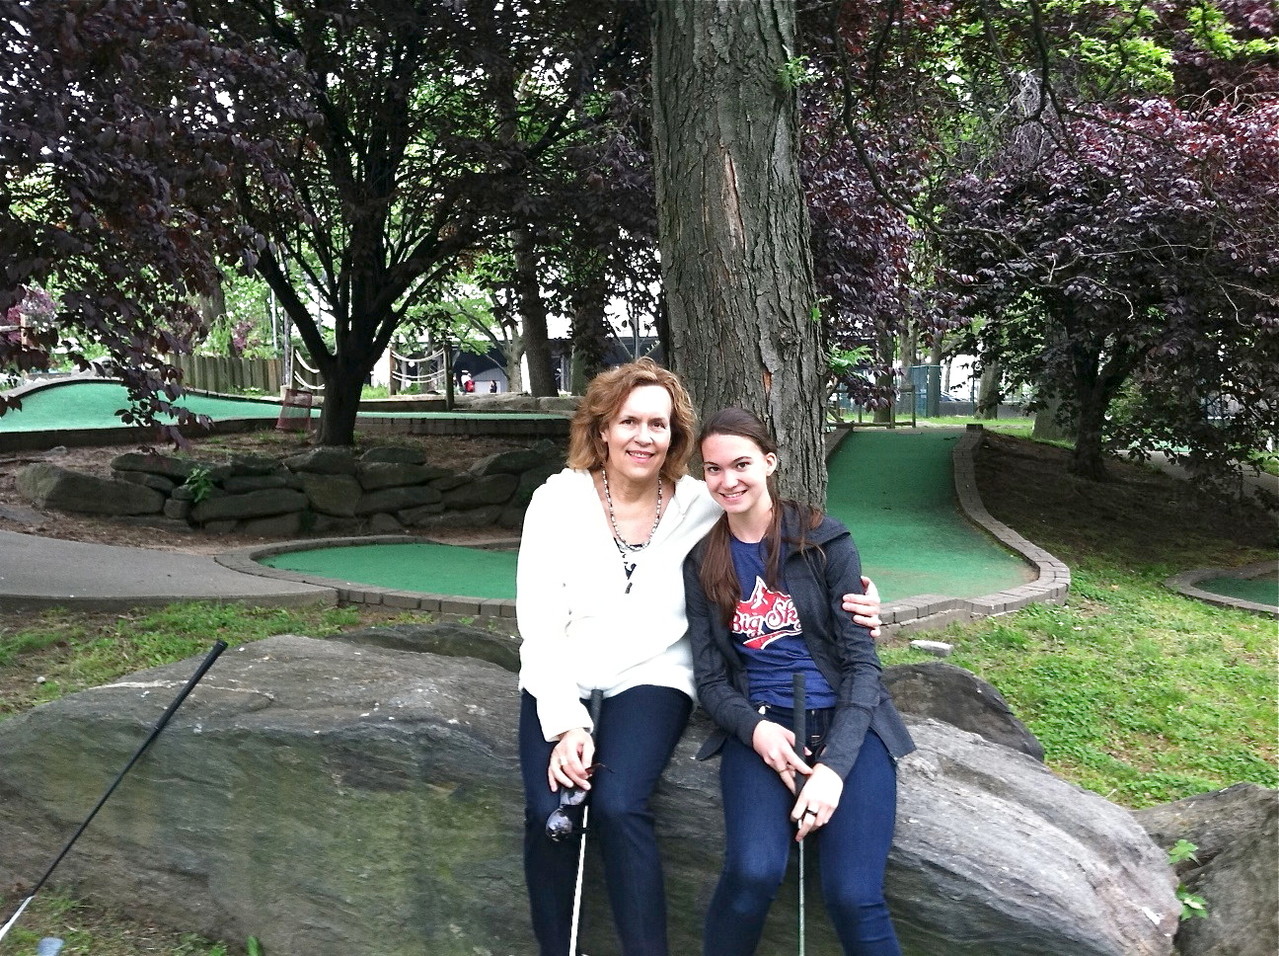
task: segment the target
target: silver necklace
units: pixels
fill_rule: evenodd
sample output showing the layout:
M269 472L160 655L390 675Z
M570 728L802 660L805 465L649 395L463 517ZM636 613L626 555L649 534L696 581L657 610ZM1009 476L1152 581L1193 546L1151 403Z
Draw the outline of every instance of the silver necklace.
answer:
M631 544L624 539L617 524L607 476L606 470L601 466L603 488L610 522L614 536L614 542L621 556L627 582L625 593L630 594L632 583L631 578L637 563L628 557L646 549L652 541L662 516L663 494L663 482L659 475L658 491L655 518L647 539L638 544Z

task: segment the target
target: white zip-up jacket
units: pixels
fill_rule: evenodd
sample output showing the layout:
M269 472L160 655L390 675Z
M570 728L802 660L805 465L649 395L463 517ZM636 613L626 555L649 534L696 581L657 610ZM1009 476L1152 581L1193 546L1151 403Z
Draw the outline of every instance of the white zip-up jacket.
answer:
M688 640L682 565L685 557L722 514L701 481L689 476L680 479L648 547L627 557L636 564L628 591L623 562L588 471L566 469L552 476L534 493L525 516L517 572L517 619L522 640L519 685L536 699L543 736L550 742L572 728L594 729L583 700L596 688L611 697L639 684L672 687L694 698L692 659Z

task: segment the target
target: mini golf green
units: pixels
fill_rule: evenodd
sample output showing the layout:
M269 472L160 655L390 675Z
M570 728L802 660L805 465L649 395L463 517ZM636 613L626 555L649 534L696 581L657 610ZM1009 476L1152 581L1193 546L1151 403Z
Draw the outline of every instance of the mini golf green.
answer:
M0 417L0 432L32 432L113 428L125 426L116 412L128 406L127 389L117 382L94 380L74 380L53 383L21 395L21 411L9 411ZM182 397L179 403L196 414L206 415L215 420L242 419L276 419L282 407L276 402L197 394L192 393ZM360 418L411 418L426 419L472 417L464 413L413 411L361 411ZM524 412L501 412L503 418L528 419L551 419L564 417L548 413Z
M516 553L419 542L407 542L320 548L289 552L261 559L259 563L275 568L341 581L393 589L472 598L513 600L515 596Z
M830 463L830 511L851 528L866 569L886 601L922 594L975 597L1020 584L1034 576L1025 562L1003 550L956 511L950 455L960 432L940 431L916 434L859 432L847 437ZM516 553L408 542L324 548L284 553L261 561L272 567L346 582L403 590L489 599L513 599Z
M963 430L930 429L917 431L859 430L846 437L829 461L828 511L850 529L867 575L874 580L884 601L926 594L970 599L1032 581L1036 572L1021 558L1007 551L959 511L955 496L951 454Z
M1236 599L1279 608L1279 579L1271 573L1254 578L1227 577L1215 577L1197 581L1194 586L1200 590Z
M113 428L125 426L116 411L128 407L128 393L124 386L115 381L76 381L51 384L21 396L22 408L0 416L0 432L24 432ZM207 415L214 419L277 418L280 412L280 404L246 399L234 399L192 394L183 397L182 404L196 414Z

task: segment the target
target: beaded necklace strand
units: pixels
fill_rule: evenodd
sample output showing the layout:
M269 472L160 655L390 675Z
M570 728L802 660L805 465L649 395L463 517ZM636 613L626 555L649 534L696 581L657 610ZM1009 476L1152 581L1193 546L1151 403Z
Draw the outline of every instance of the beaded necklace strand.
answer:
M609 518L614 536L614 542L620 554L627 580L626 593L630 594L632 583L631 577L636 567L636 562L627 558L646 549L652 541L662 516L663 496L663 481L659 475L656 511L654 522L646 539L638 544L631 544L624 539L617 524L606 469L601 467L603 489Z

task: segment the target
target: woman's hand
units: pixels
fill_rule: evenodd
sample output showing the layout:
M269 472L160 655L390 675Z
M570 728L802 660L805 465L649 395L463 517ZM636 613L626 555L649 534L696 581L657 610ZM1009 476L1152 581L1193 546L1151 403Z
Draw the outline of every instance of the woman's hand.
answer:
M562 787L590 790L589 768L592 766L595 748L593 738L584 728L574 728L561 735L551 753L547 773L550 789L553 793Z
M882 622L879 616L881 604L877 588L872 580L862 575L861 580L866 593L862 594L849 593L842 596L843 609L853 617L854 622L868 628L872 638L878 638L881 633L880 629Z
M819 763L812 769L791 813L791 818L799 827L796 839L801 840L814 830L826 824L838 805L844 785L842 778L827 766Z
M794 793L796 789L796 774L808 775L813 771L794 750L794 735L792 731L775 722L765 720L756 725L752 738L752 746L755 751L769 767L777 772L787 787Z

